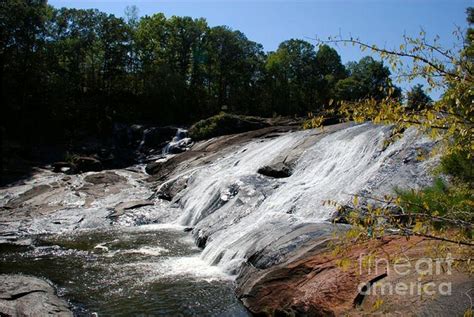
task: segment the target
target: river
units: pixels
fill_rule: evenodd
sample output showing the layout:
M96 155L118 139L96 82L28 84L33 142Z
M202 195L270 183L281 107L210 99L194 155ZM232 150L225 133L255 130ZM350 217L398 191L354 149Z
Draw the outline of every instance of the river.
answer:
M352 194L368 194L386 193L397 187L416 188L430 183L432 178L429 172L437 158L417 159L432 149L434 142L411 129L398 138L394 138L390 127L365 124L343 126L319 130L287 132L245 141L241 144L224 147L215 146L211 157L203 155L215 140L201 142L192 147L195 157L176 166L164 182L149 183L142 167L74 175L66 175L41 169L30 178L0 190L0 272L29 274L49 280L58 287L58 293L71 303L76 314L107 316L152 315L171 316L248 316L247 312L234 294L234 281L241 267L251 258L259 260L253 264L263 268L280 263L302 244L318 235L313 225L327 221L334 211L333 207L324 206L323 201L330 199L345 202L352 200ZM278 166L287 164L292 173L282 178L268 176L257 172L263 166ZM175 189L167 201L155 194L167 186Z

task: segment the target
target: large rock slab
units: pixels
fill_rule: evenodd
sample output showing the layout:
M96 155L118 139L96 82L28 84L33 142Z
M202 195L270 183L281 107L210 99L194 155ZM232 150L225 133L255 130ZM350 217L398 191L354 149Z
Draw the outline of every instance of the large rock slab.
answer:
M72 312L68 303L56 295L53 287L45 281L35 277L19 275L0 275L0 315L5 316L73 316Z
M271 136L276 136L291 131L299 130L301 126L295 125L283 125L281 126L272 126L256 130L236 134L220 136L207 140L200 141L194 144L189 150L171 157L166 160L159 160L155 162L150 162L146 168L146 172L152 176L149 179L150 182L162 182L172 178L173 174L179 173L181 171L213 162L217 158L230 151L241 146L246 143L258 139L262 139Z
M244 268L237 279L237 295L251 312L258 316L365 316L369 314L375 314L399 316L462 316L471 304L467 295L474 284L474 278L462 270L447 269L447 263L443 264L444 269L438 274L431 274L420 277L420 272L414 269L418 260L432 258L431 250L439 246L439 242L415 237L408 240L404 237L391 236L368 244L353 244L342 252L335 252L326 241L332 237L327 233L301 246L284 262L273 266L260 268L250 264ZM437 292L430 296L417 293L419 283L423 293L426 283L434 283L434 289L442 283L450 283L451 291L448 295ZM412 265L407 274L401 274L390 266L383 265L398 257L404 257ZM383 264L369 270L366 264L361 265L361 257L372 251L375 258ZM400 294L393 290L400 284L414 286L415 293ZM369 291L361 292L362 286L366 286ZM403 273L408 270L403 266ZM391 285L392 293L388 292ZM372 291L376 286L378 291Z

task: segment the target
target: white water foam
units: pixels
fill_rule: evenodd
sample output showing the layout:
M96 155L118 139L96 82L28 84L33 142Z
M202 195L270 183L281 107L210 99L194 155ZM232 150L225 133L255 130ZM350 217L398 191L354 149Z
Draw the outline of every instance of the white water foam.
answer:
M433 145L433 141L421 136L413 129L406 131L403 137L387 147L385 143L392 136L391 127L364 124L343 129L323 137L308 148L298 159L292 175L284 179L273 179L256 173L259 168L270 163L277 156L283 156L306 138L310 132L304 131L289 133L271 140L252 142L204 167L189 172L188 186L180 195L179 203L182 207L183 213L179 220L180 225L194 226L202 237L208 237L202 257L208 264L218 265L229 272L234 272L242 261L291 231L297 226L306 223L322 222L329 219L335 207L323 206L324 200L334 200L343 203L352 200L352 194L369 193L374 195L393 191L394 187L418 187L429 183L431 179L428 171L434 160L422 161L416 159L420 151L426 151Z

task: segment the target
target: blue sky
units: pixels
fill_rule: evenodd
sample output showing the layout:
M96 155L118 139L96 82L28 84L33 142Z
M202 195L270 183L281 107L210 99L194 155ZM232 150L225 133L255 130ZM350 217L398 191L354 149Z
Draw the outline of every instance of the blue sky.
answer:
M239 30L246 34L248 38L262 44L266 51L275 50L280 42L292 38L306 39L311 42L314 37L325 38L332 35L341 34L346 37L351 35L359 38L366 42L380 46L394 47L399 45L403 34L416 35L422 26L429 36L439 35L443 44L450 46L456 41L451 32L458 26L466 28L465 11L468 6L474 6L474 1L456 0L315 0L290 1L272 0L256 0L191 1L173 0L155 1L103 0L99 1L83 0L49 0L50 4L56 7L95 8L122 17L126 5L137 5L140 16L162 12L167 16L177 15L206 18L210 26L226 25ZM352 47L339 47L338 51L344 63L367 55Z

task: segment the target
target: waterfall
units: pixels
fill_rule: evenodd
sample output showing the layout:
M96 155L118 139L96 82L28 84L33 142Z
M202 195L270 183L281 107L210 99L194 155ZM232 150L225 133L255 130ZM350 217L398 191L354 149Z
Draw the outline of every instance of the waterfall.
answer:
M162 153L164 155L175 153L179 153L182 152L192 144L191 140L187 135L188 131L184 129L178 128L176 132L176 134L170 142L163 148Z
M375 195L390 192L396 187L417 187L427 185L431 179L428 171L435 158L423 161L417 159L421 152L427 153L435 143L421 135L414 129L407 130L401 138L387 145L387 141L392 135L392 127L386 126L363 124L328 133L318 138L314 136L314 131L301 131L284 134L275 138L253 141L227 153L212 163L188 172L187 188L180 192L175 201L181 208L182 214L178 221L182 225L193 226L196 237L208 239L202 256L208 263L221 266L230 272L235 272L239 265L253 254L269 246L302 225L326 221L334 211L334 207L323 206L322 202L326 200L345 202L352 200L351 194L369 193ZM297 153L292 175L287 178L277 179L258 174L258 169L280 157L285 157L292 152ZM307 140L315 140L308 144Z

